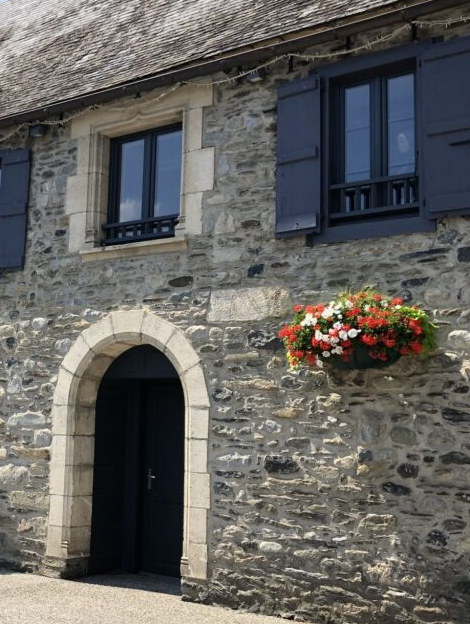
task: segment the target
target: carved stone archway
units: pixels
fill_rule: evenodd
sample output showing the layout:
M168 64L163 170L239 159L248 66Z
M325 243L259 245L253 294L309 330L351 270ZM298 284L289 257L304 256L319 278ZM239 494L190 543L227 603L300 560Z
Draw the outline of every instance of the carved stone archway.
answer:
M185 466L184 539L181 569L183 578L201 580L207 579L207 517L210 506L210 480L208 465L209 399L202 366L199 357L180 329L150 312L140 310L114 312L95 323L79 335L62 362L59 372L53 401L52 426L53 433L50 480L50 504L46 555L43 565L43 573L52 575L73 576L85 573L90 544L93 473L95 407L98 390L102 377L115 358L131 347L146 344L154 346L167 356L179 374L185 397Z

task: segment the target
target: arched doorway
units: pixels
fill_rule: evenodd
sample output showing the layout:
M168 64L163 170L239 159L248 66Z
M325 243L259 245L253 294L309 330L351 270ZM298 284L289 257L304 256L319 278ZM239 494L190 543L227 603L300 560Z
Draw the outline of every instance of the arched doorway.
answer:
M208 511L211 505L211 481L208 469L209 425L210 401L201 359L181 329L150 311L131 310L114 312L104 316L79 334L61 364L58 373L52 408L52 441L49 486L49 509L46 552L41 569L43 574L64 577L76 577L87 573L90 554L93 492L95 421L98 391L103 377L116 359L133 347L147 345L154 347L169 360L177 372L184 394L185 406L184 467L184 533L181 572L185 580L205 581L208 577Z
M163 353L148 345L133 347L117 358L107 370L99 387L96 406L93 488L90 554L88 569L90 573L103 573L118 570L130 572L144 571L179 578L183 543L184 455L184 395L177 371Z

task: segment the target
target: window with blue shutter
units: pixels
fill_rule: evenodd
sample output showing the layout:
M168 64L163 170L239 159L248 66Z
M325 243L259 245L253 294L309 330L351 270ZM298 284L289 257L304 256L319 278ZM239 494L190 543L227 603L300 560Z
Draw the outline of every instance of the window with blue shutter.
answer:
M277 236L293 236L306 233L311 244L433 230L439 217L470 213L470 53L470 37L443 43L421 42L317 68L313 76L281 87L279 91L278 114L278 159ZM307 96L306 84L316 84L316 99Z
M26 149L18 149L14 150L0 150L0 165L1 169L0 186L0 269L20 269L24 267L29 190L30 170L30 151Z

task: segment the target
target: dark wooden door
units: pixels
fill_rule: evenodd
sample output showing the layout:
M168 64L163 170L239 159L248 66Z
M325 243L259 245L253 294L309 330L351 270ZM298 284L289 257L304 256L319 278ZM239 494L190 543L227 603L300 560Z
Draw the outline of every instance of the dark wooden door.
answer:
M118 380L104 378L97 399L91 545L89 573L102 573L118 570L136 572L140 570L171 576L178 576L182 551L183 531L184 443L184 398L179 380Z
M144 571L170 576L180 576L180 561L182 553L183 533L184 443L184 402L180 384L168 382L164 384L147 384L143 393L145 428L145 482L143 498L142 533L142 567Z

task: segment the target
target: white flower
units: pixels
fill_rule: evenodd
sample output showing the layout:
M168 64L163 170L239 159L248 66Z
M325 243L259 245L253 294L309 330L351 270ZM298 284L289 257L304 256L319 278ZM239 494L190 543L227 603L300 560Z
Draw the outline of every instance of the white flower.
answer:
M369 311L371 306L369 305L365 305L364 308L365 311Z
M323 363L321 359L319 358L318 357L316 363L317 367L322 368L323 368Z
M344 349L340 346L336 346L332 351L333 354L342 354L343 350Z
M350 300L346 300L345 305L345 306L349 309L353 308L354 304Z
M342 323L338 321L334 323L333 326L334 329L341 329L342 325Z
M323 335L321 331L319 330L315 330L315 332L314 336L315 340L319 341L323 339Z
M348 336L349 338L353 338L357 337L361 330L358 330L354 328L353 328L348 331Z
M348 332L344 330L341 330L339 333L339 338L342 340L346 340L348 337Z
M394 306L394 309L401 309L402 306L401 305L398 305Z
M331 356L329 355L331 355L329 351L323 351L322 354L322 356L326 358L329 357Z
M321 316L325 319L331 318L333 316L334 312L332 309L333 308L325 308L321 314Z
M300 325L303 326L310 326L315 324L315 321L313 316L311 313L307 313L305 316L305 318L301 321Z
M385 308L386 307L387 307L389 302L387 301L389 300L385 300L385 299L381 301L381 306Z

